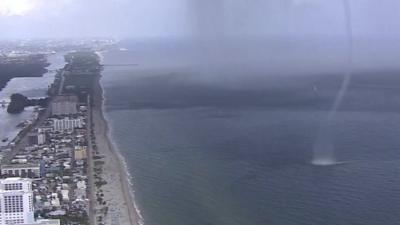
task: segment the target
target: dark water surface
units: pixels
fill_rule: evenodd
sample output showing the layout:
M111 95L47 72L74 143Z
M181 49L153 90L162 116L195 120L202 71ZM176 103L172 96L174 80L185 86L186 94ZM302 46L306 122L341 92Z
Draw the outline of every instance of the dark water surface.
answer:
M202 55L185 45L129 43L127 47L130 51L113 51L105 54L105 63L138 63L138 66L106 67L102 81L105 90L107 117L111 124L113 137L125 158L132 174L137 201L147 225L302 225L367 225L397 225L400 220L400 94L400 73L389 71L378 72L374 71L360 72L355 76L344 103L331 125L333 142L337 159L344 164L327 167L318 167L311 165L313 145L321 122L325 120L331 103L340 83L342 75L316 74L278 76L267 69L269 64L260 65L260 59L248 58L238 65L238 59L220 60Z

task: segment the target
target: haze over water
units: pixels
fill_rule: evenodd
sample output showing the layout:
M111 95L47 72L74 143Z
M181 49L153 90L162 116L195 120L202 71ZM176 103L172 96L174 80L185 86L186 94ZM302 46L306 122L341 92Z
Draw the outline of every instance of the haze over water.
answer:
M400 79L398 71L370 69L356 72L342 105L330 125L332 143L338 161L347 161L348 163L330 167L317 167L310 164L319 126L325 120L341 84L344 74L323 65L317 70L304 73L313 60L298 62L301 56L295 54L296 50L284 48L288 42L278 41L274 48L261 48L246 42L246 48L221 48L220 53L228 57L215 62L213 49L203 48L213 44L171 40L125 42L121 44L130 51L112 51L105 54L105 63L138 63L136 67L105 67L102 82L105 89L107 117L111 125L113 138L126 160L133 178L137 202L147 225L176 224L188 225L209 224L228 225L250 224L292 225L349 224L396 224L400 219L398 212L400 204L399 145L400 100L398 100ZM274 57L286 57L287 72L280 74ZM329 51L340 56L342 48L320 48L320 52ZM300 53L308 44L296 44ZM300 67L304 69L301 73L294 72Z

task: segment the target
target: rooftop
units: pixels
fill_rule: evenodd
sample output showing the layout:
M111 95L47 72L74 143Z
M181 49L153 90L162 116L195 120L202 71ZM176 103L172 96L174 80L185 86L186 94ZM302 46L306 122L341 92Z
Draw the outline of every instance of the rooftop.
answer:
M36 168L40 166L39 164L9 164L5 165L1 165L1 169L5 169L18 168Z

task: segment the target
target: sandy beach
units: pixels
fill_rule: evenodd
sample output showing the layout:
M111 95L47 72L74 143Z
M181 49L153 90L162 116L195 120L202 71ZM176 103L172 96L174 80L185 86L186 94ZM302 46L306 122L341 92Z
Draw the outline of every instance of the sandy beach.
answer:
M99 192L98 188L102 190L102 197L106 204L107 205L100 204L92 195L92 198L94 203L93 208L97 218L106 205L108 211L103 218L103 222L106 224L119 225L135 225L140 224L140 218L136 210L132 193L132 188L128 180L126 168L120 155L110 139L108 125L103 113L103 92L99 78L96 83L95 87L92 111L92 120L94 124L93 128L96 139L96 143L99 155L102 156L101 162L103 161L101 177L108 183L101 186L100 188L94 185L94 196ZM92 223L98 224L97 219Z

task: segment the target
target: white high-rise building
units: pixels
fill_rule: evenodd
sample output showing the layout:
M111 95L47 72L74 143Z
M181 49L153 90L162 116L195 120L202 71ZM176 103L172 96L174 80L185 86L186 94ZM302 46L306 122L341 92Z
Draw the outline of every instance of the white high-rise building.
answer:
M64 118L62 119L53 119L53 131L57 131L61 132L66 131L72 131L76 128L81 128L83 127L83 123L82 119L78 118L74 119L75 118Z
M34 217L33 198L32 183L30 179L24 178L8 178L0 180L0 225L28 224L32 224L35 223Z

